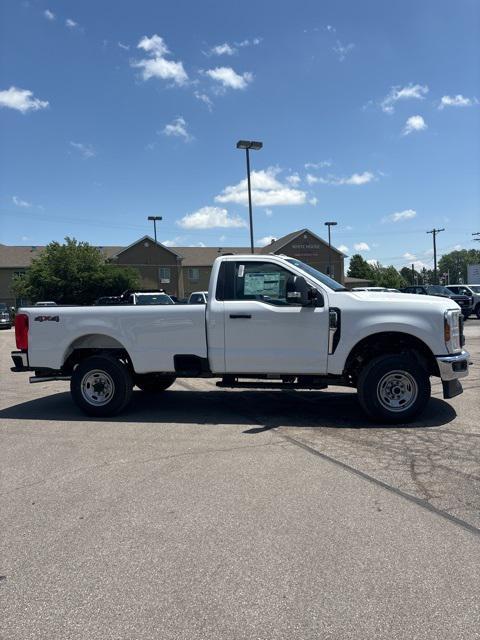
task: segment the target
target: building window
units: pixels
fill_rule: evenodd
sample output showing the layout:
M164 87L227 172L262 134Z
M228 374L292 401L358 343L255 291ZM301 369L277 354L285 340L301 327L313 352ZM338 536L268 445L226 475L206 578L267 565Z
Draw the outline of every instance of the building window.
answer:
M170 283L171 279L171 272L169 267L160 267L159 270L159 277L160 281L162 284L166 284Z
M199 269L197 268L189 268L188 273L188 277L190 281L199 281L200 277L199 276Z

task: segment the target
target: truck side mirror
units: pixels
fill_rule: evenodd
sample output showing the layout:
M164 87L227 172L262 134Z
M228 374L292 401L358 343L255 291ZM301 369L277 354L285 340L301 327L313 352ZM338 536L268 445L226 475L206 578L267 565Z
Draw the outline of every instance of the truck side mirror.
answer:
M315 306L318 298L318 292L315 288L310 287L303 276L293 276L288 278L286 288L286 296L287 302L294 304L299 304L302 306Z

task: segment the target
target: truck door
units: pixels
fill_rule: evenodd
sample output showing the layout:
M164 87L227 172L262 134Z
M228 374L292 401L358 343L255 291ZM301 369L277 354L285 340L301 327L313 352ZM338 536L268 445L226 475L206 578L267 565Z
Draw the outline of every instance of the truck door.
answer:
M225 346L225 373L273 373L296 374L322 374L327 372L328 344L328 324L329 320L328 301L324 294L322 306L303 307L287 298L286 292L288 279L295 274L282 266L271 262L245 260L228 262L224 300Z

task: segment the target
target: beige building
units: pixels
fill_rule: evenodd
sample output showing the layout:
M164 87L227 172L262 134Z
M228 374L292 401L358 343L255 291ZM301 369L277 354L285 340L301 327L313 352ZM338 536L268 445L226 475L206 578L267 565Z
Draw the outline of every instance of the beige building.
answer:
M141 288L146 289L162 288L168 293L180 298L188 296L191 292L207 290L212 264L218 256L228 253L250 253L249 247L167 247L155 241L150 236L144 236L127 247L111 246L98 246L109 263L135 268L141 276ZM329 248L324 240L308 229L303 229L289 234L262 248L256 248L255 253L259 255L272 253L287 255L303 261L325 273L329 273L329 252L332 277L348 287L365 285L364 281L344 277L344 255L334 247ZM15 246L0 245L0 302L4 302L10 306L17 306L21 301L16 300L11 289L12 280L15 274L25 273L34 259L40 255L45 247Z

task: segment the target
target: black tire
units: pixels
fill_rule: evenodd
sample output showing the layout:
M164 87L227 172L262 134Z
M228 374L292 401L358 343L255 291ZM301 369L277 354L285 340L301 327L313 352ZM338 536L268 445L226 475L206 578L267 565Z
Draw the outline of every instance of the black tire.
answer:
M164 391L170 387L176 380L176 376L165 374L157 374L144 374L135 376L135 383L138 388L147 393L159 393Z
M92 356L82 361L73 372L70 385L72 398L79 408L88 415L99 417L112 416L121 412L127 405L131 398L133 387L133 382L131 374L126 365L113 357L105 356ZM98 380L99 390L95 389ZM95 393L98 400L94 401Z
M475 308L475 313L477 318L480 319L480 302Z
M373 359L365 366L358 379L357 391L360 404L369 417L378 422L397 423L408 422L424 410L431 394L430 378L427 371L414 359L403 355L392 354ZM406 408L401 408L403 403Z

